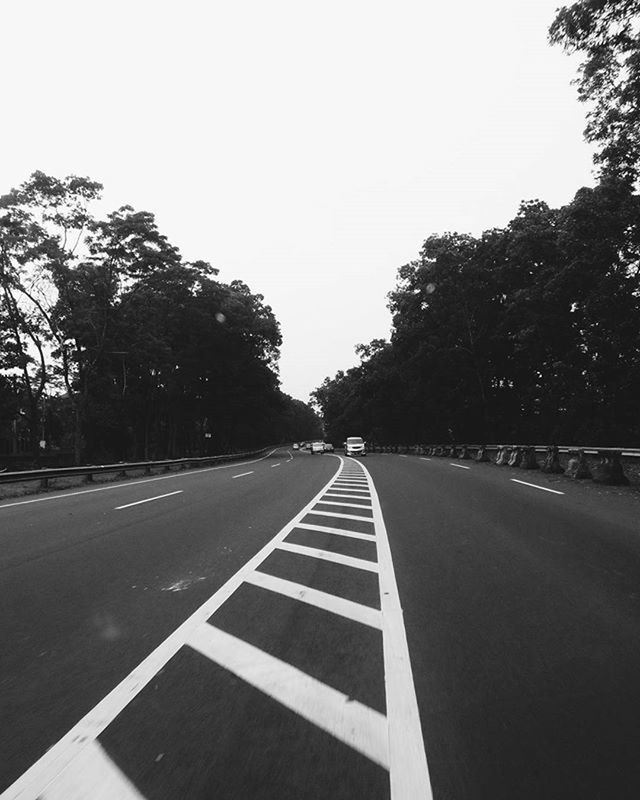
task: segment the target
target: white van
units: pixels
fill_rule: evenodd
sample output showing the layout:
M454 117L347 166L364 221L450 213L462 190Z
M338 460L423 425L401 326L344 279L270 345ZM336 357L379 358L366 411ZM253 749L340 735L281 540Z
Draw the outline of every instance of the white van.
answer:
M366 456L366 450L364 440L360 437L349 437L346 439L344 453L347 456Z

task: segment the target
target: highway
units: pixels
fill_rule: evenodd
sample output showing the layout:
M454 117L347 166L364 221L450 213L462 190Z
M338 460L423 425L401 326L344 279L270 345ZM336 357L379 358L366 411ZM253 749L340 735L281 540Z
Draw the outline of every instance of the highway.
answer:
M640 797L640 505L637 496L516 469L436 458L373 453L360 460L333 455L313 456L283 448L259 460L0 502L0 797L4 800L215 798L367 798L459 800L557 798L621 800Z

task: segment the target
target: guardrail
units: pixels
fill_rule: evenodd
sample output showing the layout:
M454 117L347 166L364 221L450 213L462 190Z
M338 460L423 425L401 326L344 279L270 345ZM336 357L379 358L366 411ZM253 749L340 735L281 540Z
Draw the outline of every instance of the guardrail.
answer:
M156 461L132 462L102 465L90 465L61 468L48 468L0 473L0 484L4 484L39 480L41 488L47 488L51 480L68 477L84 476L86 482L92 482L95 475L114 473L122 473L124 477L128 471L144 470L145 474L151 474L153 469L163 469L168 472L173 467L185 469L236 460L240 460L266 453L270 448L266 447L258 450L238 453L204 457L193 457Z
M624 470L622 460L640 459L640 448L605 447L595 446L493 445L470 445L441 444L437 445L398 445L369 448L383 452L402 452L406 454L427 455L431 457L443 457L463 459L533 470L538 469L550 473L562 474L579 479L592 479L596 482L611 485L628 485L630 481ZM569 456L566 467L560 464L560 454ZM537 453L545 453L542 463L538 463ZM495 451L496 455L493 460L489 455Z

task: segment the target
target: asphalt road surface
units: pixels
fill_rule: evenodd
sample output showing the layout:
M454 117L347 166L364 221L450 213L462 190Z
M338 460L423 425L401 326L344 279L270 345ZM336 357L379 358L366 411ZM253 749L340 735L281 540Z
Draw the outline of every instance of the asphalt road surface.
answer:
M384 454L360 460L283 450L260 460L0 503L0 797L32 800L204 798L353 798L405 800L619 799L640 797L640 505L634 497L543 475L490 465Z

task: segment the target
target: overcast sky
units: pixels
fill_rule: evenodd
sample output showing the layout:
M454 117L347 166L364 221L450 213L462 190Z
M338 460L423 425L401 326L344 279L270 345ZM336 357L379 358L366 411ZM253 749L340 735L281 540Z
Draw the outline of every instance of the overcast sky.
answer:
M36 168L57 176L80 174L105 183L104 212L126 203L155 213L160 228L188 259L205 259L220 269L220 280L242 279L273 308L284 337L280 370L283 391L304 400L326 378L357 363L354 345L390 335L386 295L394 286L397 268L416 257L426 236L450 230L475 233L507 224L523 199L540 198L555 206L568 202L580 186L593 184L590 149L582 140L585 110L570 83L578 63L546 43L557 0L465 0L447 3L430 0L325 0L322 4L296 0L120 1L22 0L3 4L0 61L3 76L0 163L0 194L23 182Z

